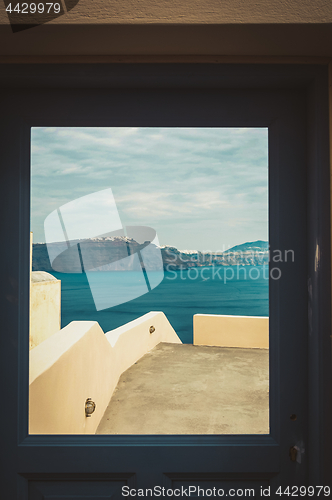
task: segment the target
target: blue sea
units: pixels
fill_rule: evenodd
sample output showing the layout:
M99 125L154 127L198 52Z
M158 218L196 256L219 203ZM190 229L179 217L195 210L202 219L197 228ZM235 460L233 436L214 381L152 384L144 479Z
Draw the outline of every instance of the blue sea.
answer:
M269 316L268 266L230 266L216 268L210 267L166 272L163 281L151 291L139 297L119 305L98 311L96 309L86 274L51 273L61 280L62 301L61 306L62 327L75 320L91 320L98 321L104 332L110 331L151 311L163 311L183 343L193 343L193 314L215 314L257 316ZM120 287L124 277L125 272L118 271L106 273L97 272L94 278L101 281L101 285L112 273L112 282L116 285L117 280Z

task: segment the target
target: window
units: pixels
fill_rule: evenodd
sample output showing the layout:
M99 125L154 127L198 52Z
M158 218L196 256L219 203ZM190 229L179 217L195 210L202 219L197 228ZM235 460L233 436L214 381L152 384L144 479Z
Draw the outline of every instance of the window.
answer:
M177 434L269 434L269 428L269 287L269 274L276 280L280 278L278 263L283 260L281 252L274 252L269 273L268 214L268 128L157 128L118 127L104 128L32 128L31 184L32 188L31 226L33 233L30 339L30 375L30 433ZM66 398L68 418L52 401ZM101 327L92 337L86 321L94 320ZM84 405L88 397L94 413L84 415ZM81 364L89 365L88 381L81 372ZM49 360L48 372L44 368L44 357ZM91 357L96 342L99 347Z
M11 410L3 414L4 429L3 448L8 457L15 456L18 460L5 462L4 474L10 479L10 495L14 498L18 490L30 500L42 495L82 495L86 491L95 498L124 485L142 487L163 484L167 487L189 486L194 479L199 486L247 487L248 483L255 488L292 484L327 484L328 425L331 420L329 401L330 391L330 250L327 85L326 68L313 66L253 66L183 65L101 66L53 67L52 88L49 87L50 66L41 67L38 88L34 87L36 69L30 66L6 68L5 86L12 77L18 86L2 93L2 162L5 167L1 199L5 235L10 244L3 248L5 267L2 294L5 298L4 325L9 334L3 336L3 367L8 381L3 394L4 401L12 401ZM270 244L272 248L295 249L295 263L291 268L281 267L286 280L270 283L270 359L270 434L259 436L71 436L28 436L28 426L29 236L29 188L30 128L45 126L211 127L227 125L241 127L269 127L270 193ZM292 463L288 451L296 446L296 462ZM66 413L65 401L55 401Z

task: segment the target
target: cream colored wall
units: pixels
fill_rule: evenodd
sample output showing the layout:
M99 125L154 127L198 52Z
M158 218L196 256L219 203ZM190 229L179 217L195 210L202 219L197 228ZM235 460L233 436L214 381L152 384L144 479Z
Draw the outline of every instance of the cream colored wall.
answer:
M50 337L30 352L29 420L29 433L34 434L75 434L94 433L108 403L115 385L115 375L112 360L112 350L97 322L79 322L75 321ZM90 396L96 404L96 410L91 417L85 417L85 402Z
M136 361L154 347L161 342L182 343L174 330L168 321L164 313L160 312L151 312L110 332L106 333L106 337L114 349L116 361L117 362L121 373L130 367ZM155 330L152 334L149 331L150 326L154 326Z
M47 339L30 352L29 428L30 434L94 434L109 402L121 374L147 352L160 342L168 342L181 343L163 312L152 312L105 335L97 322L79 321L73 322ZM96 404L96 411L89 417L85 416L84 406L87 398L91 398ZM152 334L148 333L150 326L154 326L156 331Z
M263 348L268 349L269 345L269 317L210 315L198 314L193 316L194 328L194 345L203 345L229 347L254 348Z
M31 273L30 288L30 349L34 348L46 339L51 335L60 330L61 326L61 281L57 279L49 273L39 271Z

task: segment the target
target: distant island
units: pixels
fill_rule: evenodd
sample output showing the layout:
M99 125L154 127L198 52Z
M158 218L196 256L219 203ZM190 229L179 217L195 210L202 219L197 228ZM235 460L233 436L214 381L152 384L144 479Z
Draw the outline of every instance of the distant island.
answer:
M176 247L166 246L161 247L164 265L168 271L172 265L174 270L179 269L183 269L191 267L222 266L240 265L243 266L249 265L254 266L259 265L268 264L269 260L269 245L267 241L258 240L254 242L247 242L233 247L223 251L208 252L204 252L193 250L178 250Z
M72 242L69 248L63 251L63 243L51 243L52 251L55 255L60 254L55 260L52 268L49 258L46 243L39 243L33 244L32 261L32 271L56 271L70 273L82 272L81 262L85 262L86 270L103 266L104 271L112 263L112 270L124 270L122 259L145 248L150 242L139 243L131 238L118 236L116 237L105 237L93 238L83 241L77 240ZM229 266L233 265L250 266L269 264L269 246L267 241L258 240L253 242L246 242L223 251L209 252L203 252L195 250L180 250L172 246L160 246L164 270L173 270L188 269L192 267ZM150 269L158 268L160 260L156 259L156 253L152 252L149 258Z

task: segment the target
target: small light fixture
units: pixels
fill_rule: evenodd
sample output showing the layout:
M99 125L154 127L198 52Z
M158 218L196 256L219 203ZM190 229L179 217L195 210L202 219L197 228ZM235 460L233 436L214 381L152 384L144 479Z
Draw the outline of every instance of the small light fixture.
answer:
M86 417L91 417L91 414L95 411L96 407L96 405L92 400L91 398L87 398L86 402L85 403L85 413Z
M155 327L154 326L150 326L149 331L151 335L155 330Z

